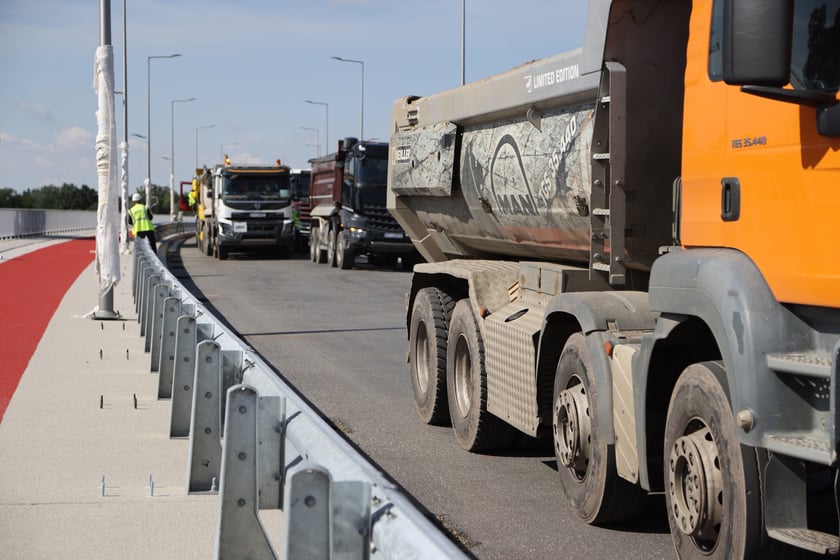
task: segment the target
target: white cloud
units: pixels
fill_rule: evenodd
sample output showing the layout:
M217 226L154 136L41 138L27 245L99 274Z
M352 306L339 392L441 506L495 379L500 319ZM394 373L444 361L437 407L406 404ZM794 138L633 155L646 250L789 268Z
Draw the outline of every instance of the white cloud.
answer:
M21 111L29 114L40 120L48 122L53 121L53 117L46 107L39 103L30 101L21 101L16 104L16 108Z
M93 142L93 135L87 130L80 127L71 127L60 131L55 134L55 140L58 147L61 148L68 149L85 146L90 147Z

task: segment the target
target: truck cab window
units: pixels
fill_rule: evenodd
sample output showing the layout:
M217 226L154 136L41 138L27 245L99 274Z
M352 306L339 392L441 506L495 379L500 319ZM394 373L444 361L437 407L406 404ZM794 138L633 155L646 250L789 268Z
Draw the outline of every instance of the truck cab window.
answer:
M387 158L369 155L360 161L359 177L358 180L363 183L377 183L384 186L387 181Z
M710 29L709 56L709 63L708 70L709 78L713 81L720 81L723 77L723 61L722 48L723 26L723 0L715 0L713 5L712 18Z
M797 0L795 4L792 49L791 82L795 89L837 91L840 86L840 30L840 0Z
M354 184L356 177L356 158L348 158L344 166L343 179L345 183Z

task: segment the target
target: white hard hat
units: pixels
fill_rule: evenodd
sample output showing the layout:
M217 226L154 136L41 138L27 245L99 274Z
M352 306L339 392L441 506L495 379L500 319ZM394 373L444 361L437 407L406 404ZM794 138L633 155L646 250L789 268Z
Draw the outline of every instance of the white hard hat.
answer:
M142 197L140 193L134 193L132 196L132 201L137 202L141 201L142 199Z

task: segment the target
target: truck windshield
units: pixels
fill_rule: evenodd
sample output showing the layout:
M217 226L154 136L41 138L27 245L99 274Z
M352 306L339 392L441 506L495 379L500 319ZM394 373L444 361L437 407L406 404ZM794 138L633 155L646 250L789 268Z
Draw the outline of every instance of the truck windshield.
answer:
M840 88L840 0L796 0L795 4L792 52L791 83L797 89L836 91Z
M358 167L356 181L363 184L375 183L384 185L387 181L387 158L375 157L368 155L362 158Z
M293 174L290 179L292 194L299 198L304 198L309 196L310 184L310 174Z
M283 200L291 198L291 188L288 175L231 175L223 180L223 196L228 199L237 200Z

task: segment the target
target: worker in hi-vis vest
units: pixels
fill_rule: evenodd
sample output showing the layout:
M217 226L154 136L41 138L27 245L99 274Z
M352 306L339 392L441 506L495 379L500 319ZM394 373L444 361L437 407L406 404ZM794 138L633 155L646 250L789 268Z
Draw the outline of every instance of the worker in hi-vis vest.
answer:
M140 193L134 193L132 196L133 205L128 212L128 222L133 226L132 231L135 238L139 237L148 239L151 248L154 253L157 253L156 245L155 230L152 222L153 216L151 210L142 203L142 197Z

